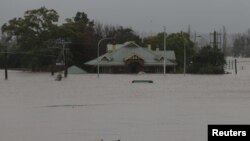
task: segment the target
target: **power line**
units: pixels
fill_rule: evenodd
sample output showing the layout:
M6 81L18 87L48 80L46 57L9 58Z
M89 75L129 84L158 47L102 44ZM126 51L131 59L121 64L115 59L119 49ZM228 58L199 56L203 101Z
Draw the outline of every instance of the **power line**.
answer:
M56 41L56 44L62 45L63 54L64 66L64 77L66 78L68 73L68 69L67 66L68 68L67 64L68 66L67 57L67 50L69 50L65 48L66 45L71 43L71 42L60 39Z
M18 54L27 55L40 56L54 57L57 57L55 55L51 55L39 54L30 53L24 52L0 52L0 54L6 54L4 53L11 54Z

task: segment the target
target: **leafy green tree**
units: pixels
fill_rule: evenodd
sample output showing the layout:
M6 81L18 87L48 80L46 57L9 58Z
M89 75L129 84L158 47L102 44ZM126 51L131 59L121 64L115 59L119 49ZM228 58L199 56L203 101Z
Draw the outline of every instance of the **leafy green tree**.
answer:
M4 54L3 53L5 48L3 44L0 42L0 68L4 68Z
M128 41L134 41L138 44L142 45L141 41L142 41L138 34L131 28L120 26L108 25L104 25L101 23L97 22L96 24L95 22L95 30L96 34L97 34L101 37L111 37L115 38L115 42L118 44L121 44Z
M157 48L161 49L162 51L164 47L163 39L164 37L164 33L162 32L160 33L159 33L155 36L150 36L145 38L144 41L145 44L150 44L151 45L153 50L155 50Z
M194 47L194 43L190 40L189 35L186 33L182 33L182 32L180 33L173 33L169 35L167 35L166 40L166 50L172 50L175 52L177 63L177 67L178 71L182 71L183 70L184 54L184 45L186 49L187 64L189 64L191 60L191 59L195 53ZM155 36L152 36L145 38L145 42L146 44L150 44L152 45L152 49L158 48L161 50L165 49L164 48L164 44L163 40L164 36L164 33L160 33Z
M212 48L211 46L205 46L207 47L203 47L192 59L192 62L188 68L188 72L190 73L207 74L223 74L224 72L224 66L225 62L224 55L222 51L216 47Z
M141 44L141 39L135 32L132 28L125 28L121 26L117 28L116 28L113 36L110 37L115 37L115 42L119 44L129 41L134 41L138 44Z
M85 62L96 57L96 48L98 40L98 35L96 35L94 28L94 21L89 20L87 16L88 15L83 12L77 12L75 16L71 19L66 19L66 23L60 26L57 33L57 37L63 39L68 40L72 43L68 46L72 55L72 60L71 64L76 64L74 65L82 66L84 62Z
M55 36L54 35L54 30L55 32L57 28L56 21L57 23L59 17L56 11L52 9L48 9L44 7L40 7L42 8L31 10L29 10L25 12L24 17L19 18L15 18L6 23L2 26L2 33L6 35L7 35L7 41L15 39L17 42L18 46L17 51L22 52L22 51L26 53L27 54L22 57L23 62L23 66L18 66L21 67L29 67L33 69L33 70L42 69L46 68L50 63L51 65L51 58L47 57L43 57L35 55L36 54L52 54L51 50L47 49L48 44L47 42L48 40L52 40ZM31 55L26 55L29 54Z
M184 58L184 46L186 50L186 61L187 67L191 61L191 59L195 53L194 44L190 39L188 34L186 33L174 33L169 35L166 40L167 48L169 50L174 50L175 52L176 57L177 61L177 69L181 70L181 71L183 70Z
M32 10L30 10L26 11L23 18L15 18L6 23L2 26L2 32L7 34L8 38L6 39L10 40L14 38L16 38L18 43L19 44L21 48L28 48L30 49L43 47L45 43L46 40L51 37L52 33L51 30L57 26L54 22L57 22L59 17L56 11L52 10L54 9L49 10L44 7L41 7L43 8Z

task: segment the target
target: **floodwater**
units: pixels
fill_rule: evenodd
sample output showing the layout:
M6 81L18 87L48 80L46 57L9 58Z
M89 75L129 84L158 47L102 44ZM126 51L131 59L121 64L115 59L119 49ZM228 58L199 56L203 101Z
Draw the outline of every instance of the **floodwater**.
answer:
M52 76L48 73L35 73L15 71L9 71L9 80L4 81L4 71L0 69L0 141L95 141L99 140L110 141L118 140L125 141L203 141L207 140L207 124L249 124L250 114L250 63L248 58L238 63L238 74L236 75L233 70L228 70L232 74L222 75L195 75L169 74L164 75L160 74L126 75L119 75L101 74L99 80L96 74L68 75L68 78L57 81L54 80L56 76ZM154 83L130 83L134 80L143 80L154 80Z

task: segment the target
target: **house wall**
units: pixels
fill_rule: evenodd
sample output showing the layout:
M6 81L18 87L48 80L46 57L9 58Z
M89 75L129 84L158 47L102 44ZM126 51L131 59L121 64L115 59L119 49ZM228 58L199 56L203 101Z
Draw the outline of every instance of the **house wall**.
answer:
M108 66L106 67L100 67L100 72L103 73L113 74L128 73L132 73L130 68L127 66ZM143 67L142 67L141 71L148 73L163 73L163 67L161 66L145 66ZM174 66L168 66L167 65L166 70L167 73L174 72Z

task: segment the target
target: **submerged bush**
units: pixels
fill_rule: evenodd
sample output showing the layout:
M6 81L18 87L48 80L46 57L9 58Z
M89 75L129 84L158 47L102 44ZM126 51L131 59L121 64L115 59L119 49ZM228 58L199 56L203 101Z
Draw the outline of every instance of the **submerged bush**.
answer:
M216 47L213 48L209 46L205 46L207 47L203 47L192 59L192 63L189 65L188 70L189 73L202 74L225 74L224 67L225 62L224 55L221 50Z

